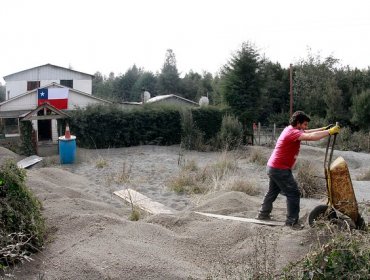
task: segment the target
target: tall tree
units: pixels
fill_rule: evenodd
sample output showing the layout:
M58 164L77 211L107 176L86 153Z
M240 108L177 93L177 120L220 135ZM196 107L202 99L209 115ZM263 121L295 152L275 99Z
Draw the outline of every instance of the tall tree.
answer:
M176 59L175 54L172 49L168 49L166 52L164 64L158 77L158 82L157 87L160 95L161 94L177 94L179 90L179 87L180 79L176 63Z
M264 109L260 116L259 121L265 123L266 121L276 123L278 123L278 125L282 125L281 121L282 122L286 123L289 118L288 114L289 110L289 73L287 69L283 69L279 63L274 63L266 59L262 65L260 73L264 82L264 87L262 88L261 101Z
M261 113L261 89L263 86L263 80L260 74L260 72L263 61L256 49L251 43L243 43L241 49L236 52L222 70L222 93L226 102L231 108L233 112L243 123L255 121Z
M3 86L0 82L0 102L4 101L5 100L5 96L6 90L5 86Z
M331 56L330 56L322 60L320 56L309 53L307 60L301 60L299 64L294 66L294 98L295 102L294 105L295 109L302 110L311 115L320 117L325 119L327 111L327 105L332 103L326 103L325 100L330 101L328 97L324 97L330 92L336 94L336 98L340 98L340 92L336 89L336 84L331 82L335 76L335 65L339 60Z
M353 104L351 108L351 110L353 113L352 122L360 128L365 130L368 131L370 130L370 89L367 90L360 93L360 94L353 97Z
M128 69L124 75L119 78L118 79L115 85L115 93L117 96L117 100L124 101L130 101L131 97L135 95L132 92L134 85L141 75L143 71L135 65L132 66L132 67Z
M142 94L144 91L148 91L151 95L152 97L157 95L156 89L157 79L155 75L151 72L145 72L140 75L140 76L136 81L132 88L130 101L138 101L136 102L142 101Z

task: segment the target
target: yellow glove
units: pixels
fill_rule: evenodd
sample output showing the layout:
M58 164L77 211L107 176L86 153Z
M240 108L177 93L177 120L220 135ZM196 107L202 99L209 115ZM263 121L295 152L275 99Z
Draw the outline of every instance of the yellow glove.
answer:
M339 125L335 125L335 126L331 128L328 130L330 135L338 134L340 130L340 126Z

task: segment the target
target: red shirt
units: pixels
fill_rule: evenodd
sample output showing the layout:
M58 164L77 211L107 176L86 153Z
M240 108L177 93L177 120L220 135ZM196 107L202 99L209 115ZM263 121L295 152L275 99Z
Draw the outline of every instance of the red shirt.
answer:
M303 130L298 130L290 125L285 128L281 134L278 139L275 147L269 160L267 164L270 167L280 169L291 169L294 165L300 149L300 143L301 141L297 139L303 134Z

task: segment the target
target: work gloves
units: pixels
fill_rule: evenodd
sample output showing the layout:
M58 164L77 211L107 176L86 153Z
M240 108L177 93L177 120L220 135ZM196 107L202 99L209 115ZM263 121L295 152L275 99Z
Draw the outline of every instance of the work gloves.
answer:
M336 125L334 126L329 129L328 130L330 135L338 134L340 130L340 126L338 125Z

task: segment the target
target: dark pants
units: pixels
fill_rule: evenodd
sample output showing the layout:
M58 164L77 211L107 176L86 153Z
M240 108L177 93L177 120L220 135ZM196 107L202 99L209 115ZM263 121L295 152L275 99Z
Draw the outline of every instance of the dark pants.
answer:
M260 211L260 215L265 216L269 216L273 208L273 203L276 199L279 194L280 193L286 196L287 200L287 212L286 225L292 225L298 222L300 207L300 192L297 183L294 178L290 169L279 169L267 167L267 173L270 179L269 182L269 188L264 198Z

